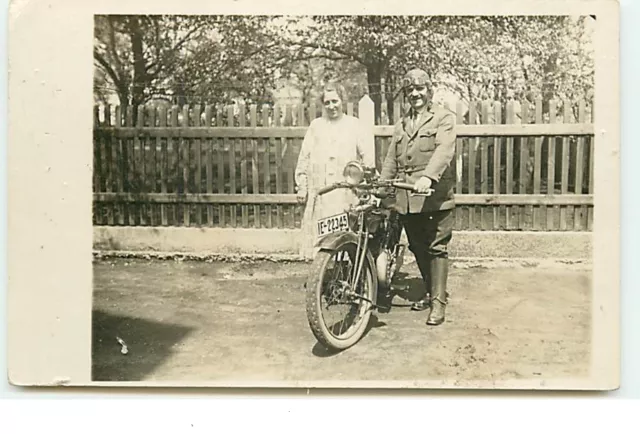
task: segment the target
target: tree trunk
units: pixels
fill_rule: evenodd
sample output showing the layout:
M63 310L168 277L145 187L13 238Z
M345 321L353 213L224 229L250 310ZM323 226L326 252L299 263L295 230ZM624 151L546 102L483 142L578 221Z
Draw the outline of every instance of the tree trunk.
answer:
M382 106L381 87L382 69L380 64L376 63L373 63L366 66L369 95L374 104L374 118L376 125L380 125L381 119L381 104Z
M389 120L389 124L394 124L398 121L397 117L401 116L401 113L394 113L394 103L395 101L394 96L396 95L397 91L394 74L390 71L387 71L385 80L386 86L385 92L387 109L387 115Z
M549 103L551 99L555 93L556 89L555 81L550 79L550 75L556 70L557 55L552 54L547 60L543 68L543 74L544 80L541 89L541 94L543 101L543 105L542 109L543 113L548 113L549 109Z
M129 99L130 99L130 95L128 90L126 87L118 85L117 93L119 101L121 106L128 106L130 102Z
M144 103L145 99L144 91L148 86L148 79L145 66L145 61L143 47L143 33L141 29L139 20L136 16L129 19L129 35L131 39L132 52L133 56L133 68L134 66L131 96L131 103L134 108ZM134 119L138 111L134 109Z

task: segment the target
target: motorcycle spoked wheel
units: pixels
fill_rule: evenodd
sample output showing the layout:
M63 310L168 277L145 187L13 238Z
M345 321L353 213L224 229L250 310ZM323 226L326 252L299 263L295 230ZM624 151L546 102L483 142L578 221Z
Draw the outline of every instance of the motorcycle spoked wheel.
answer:
M356 344L363 336L369 323L372 311L372 304L369 300L373 301L376 293L375 270L371 255L366 255L358 285L355 292L362 298L346 296L343 290L344 282L349 280L350 271L353 267L357 245L352 242L344 244L334 251L319 251L314 261L311 274L307 283L306 296L306 308L308 321L313 334L316 338L325 348L335 350L344 350ZM330 320L324 310L325 303L328 311L337 306L347 307L346 312L340 321L334 322ZM345 258L345 253L350 259L350 266L346 265L349 261L338 261L340 257ZM336 306L330 306L330 302L337 302Z

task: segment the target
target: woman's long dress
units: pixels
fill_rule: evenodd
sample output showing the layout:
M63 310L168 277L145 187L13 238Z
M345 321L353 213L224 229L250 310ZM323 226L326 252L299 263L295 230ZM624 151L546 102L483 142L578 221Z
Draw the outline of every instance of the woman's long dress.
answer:
M302 236L300 246L300 254L306 258L312 258L316 251L317 230L316 223L318 219L342 213L350 204L355 203L355 197L351 191L346 189L337 189L322 196L316 196L317 189L344 180L343 169L349 161L358 160L370 167L374 167L375 155L373 132L365 127L359 119L345 114L338 121L322 117L312 121L305 136L301 149L295 173L295 178L298 191L307 191L307 201L302 222Z

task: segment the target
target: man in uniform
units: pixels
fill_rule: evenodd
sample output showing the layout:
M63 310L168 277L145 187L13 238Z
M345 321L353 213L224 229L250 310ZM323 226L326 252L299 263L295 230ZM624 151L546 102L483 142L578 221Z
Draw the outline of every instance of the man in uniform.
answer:
M453 222L455 173L454 162L456 136L454 128L455 120L452 113L431 104L432 88L427 72L420 69L412 69L403 78L403 91L410 104L411 108L395 126L393 138L382 167L381 178L386 179L401 179L408 183L413 183L419 192L433 191L430 196L417 195L405 190L397 189L394 207L398 211L409 242L409 248L415 257L425 285L425 297L412 305L412 309L420 311L430 308L427 325L438 325L444 322L447 293L448 259L447 246L452 237Z

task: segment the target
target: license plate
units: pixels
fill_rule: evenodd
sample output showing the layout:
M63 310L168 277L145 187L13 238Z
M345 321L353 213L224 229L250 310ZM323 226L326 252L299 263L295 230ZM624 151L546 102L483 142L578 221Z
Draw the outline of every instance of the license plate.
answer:
M348 230L349 226L348 221L348 216L345 212L341 214L317 220L317 228L318 236L323 236L331 233Z

